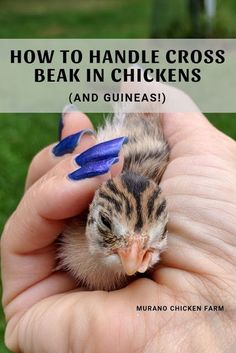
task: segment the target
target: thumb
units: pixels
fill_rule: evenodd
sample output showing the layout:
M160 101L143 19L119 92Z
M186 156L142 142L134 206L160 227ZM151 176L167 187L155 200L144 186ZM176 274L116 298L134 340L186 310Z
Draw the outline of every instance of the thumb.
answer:
M183 113L180 112L176 113L162 113L160 117L163 129L164 135L172 151L174 149L177 155L188 154L195 154L195 152L199 152L205 148L208 143L210 135L212 139L213 132L215 134L216 130L209 122L203 114L199 113Z
M235 141L215 128L207 119L203 114L197 112L195 113L165 113L161 114L161 119L164 135L170 147L171 152L170 157L171 160L179 157L190 155L202 155L204 154L217 156L223 159L235 160Z
M164 136L170 147L170 160L188 155L211 154L222 156L232 154L232 145L235 145L234 141L216 129L199 110L191 98L182 91L174 87L160 83L154 82L141 82L133 84L127 82L122 82L121 87L121 92L130 93L150 94L154 92L163 91L168 92L169 102L165 109L160 103L156 102L155 103L147 102L139 103L138 108L140 112L140 104L142 104L141 108L143 112L152 112L153 114L157 114L157 119L160 118L162 124ZM230 156L230 158L235 158L235 156ZM134 106L134 112L137 107Z

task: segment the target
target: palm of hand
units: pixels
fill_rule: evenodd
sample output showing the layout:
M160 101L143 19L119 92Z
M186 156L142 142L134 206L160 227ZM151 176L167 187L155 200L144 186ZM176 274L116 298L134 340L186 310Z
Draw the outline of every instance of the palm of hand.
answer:
M235 274L235 228L236 200L234 188L236 181L236 172L234 158L232 151L233 143L226 138L220 146L216 135L212 133L212 141L207 141L208 148L202 144L203 133L195 140L191 135L183 142L177 143L172 150L170 163L163 177L162 188L167 198L170 215L169 228L168 251L162 255L161 265L154 273L153 280L139 280L122 291L109 294L110 304L112 308L111 321L117 320L118 332L122 332L124 337L135 337L132 348L150 352L173 352L177 351L190 352L197 346L202 350L211 348L214 353L219 347L221 352L233 333L226 330L227 324L236 309L234 295L236 287ZM136 305L154 305L167 306L200 305L203 312L157 312L137 313ZM208 308L223 305L225 312L215 316ZM198 342L198 335L204 332L205 336L203 342ZM217 335L215 329L221 325L222 335ZM125 327L119 313L123 311L126 323ZM212 347L212 336L215 340ZM107 310L107 302L103 312ZM120 298L125 298L125 303ZM114 338L113 332L111 343Z
M232 319L231 315L235 309L234 292L236 288L235 277L235 256L233 252L235 244L235 226L236 203L233 189L236 181L236 169L234 159L235 147L230 139L220 140L212 129L211 141L207 141L207 148L204 142L203 130L195 139L195 134L182 136L170 135L170 144L173 144L170 163L163 177L162 189L167 199L170 213L168 251L162 255L161 265L155 272L152 279L140 279L123 289L115 292L79 292L73 289L63 274L53 275L45 281L40 289L47 292L49 287L64 288L64 294L49 297L37 303L22 317L22 332L27 332L26 328L29 318L34 318L35 324L28 334L35 335L35 348L45 335L60 347L62 352L70 351L75 352L89 351L104 352L138 351L143 352L191 352L191 347L195 347L198 334L204 334L204 342L198 342L199 350L202 343L202 351L207 347L216 352L217 348L212 347L212 342L223 352L224 344L232 333L226 330L227 324ZM210 312L142 312L135 311L137 305L214 305L224 305L226 311L214 316L214 322ZM60 324L60 330L55 328L55 316L65 318ZM47 263L46 259L53 256L54 249L50 248L49 254L45 255L43 263ZM30 295L37 295L38 288L33 288ZM216 335L216 330L220 325L222 336ZM63 337L71 337L66 343ZM45 351L49 345L47 340Z

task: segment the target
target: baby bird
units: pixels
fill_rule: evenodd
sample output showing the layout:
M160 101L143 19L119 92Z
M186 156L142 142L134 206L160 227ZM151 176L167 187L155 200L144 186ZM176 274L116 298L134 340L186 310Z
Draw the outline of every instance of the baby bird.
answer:
M107 120L104 127L98 129L98 143L123 136L128 136L128 142L121 148L124 156L124 166L121 174L103 183L100 188L96 191L88 213L70 220L62 236L58 252L59 268L70 271L79 284L91 290L115 290L123 287L136 278L138 273L143 273L153 268L159 261L161 252L166 249L167 239L167 224L168 216L166 206L166 200L162 197L159 182L168 162L169 148L164 138L158 114L116 114L111 120Z

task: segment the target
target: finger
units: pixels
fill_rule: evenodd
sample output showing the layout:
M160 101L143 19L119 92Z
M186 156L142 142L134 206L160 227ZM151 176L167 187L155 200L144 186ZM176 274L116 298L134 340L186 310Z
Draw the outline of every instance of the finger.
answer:
M126 141L125 137L115 139L98 144L90 149L88 145L86 140L85 143L85 148L81 143L81 147L75 150L79 152L79 156L75 156L75 164L79 166L85 166L88 162L91 166L92 161L94 163L96 162L97 167L100 168L100 163L104 164L105 160L109 160L112 157L118 157L120 150L122 146ZM80 139L82 135L87 131L83 130L78 133L71 135L63 140L57 145L53 147L52 151L54 156L61 156L62 153L64 157L70 152L71 146L73 147L75 143L78 143L78 139ZM44 158L44 152L48 152L46 148L45 151L43 151L36 157L43 158ZM94 169L95 165L92 168L92 173L96 172ZM85 149L87 150L83 153L80 153ZM65 149L68 153L64 155ZM116 172L121 171L119 167ZM36 159L35 164L37 164L37 158ZM93 144L96 142L92 140ZM37 169L37 175L39 174ZM42 165L45 167L45 164ZM116 170L116 167L113 168ZM33 173L30 174L33 175Z
M76 169L73 158L69 157L58 164L36 183L26 192L6 228L8 233L17 234L15 237L12 236L7 239L7 243L14 252L25 253L33 251L49 245L54 241L57 234L61 232L63 228L61 221L80 213L85 209L91 200L94 192L104 180L108 178L109 174L92 178L87 178L77 182L68 178L68 174L72 171ZM18 232L16 232L15 223L17 226ZM39 232L43 234L39 237Z
M16 316L8 325L6 335L8 347L15 352L26 352L35 353L48 352L53 353L64 352L111 352L115 353L120 352L136 352L140 351L140 347L146 346L147 336L142 334L147 331L152 340L155 332L158 326L162 327L164 321L158 316L155 321L148 322L135 313L135 308L142 303L143 297L147 303L160 301L160 291L157 285L153 281L145 279L140 279L129 286L120 290L107 293L102 291L84 292L75 292L62 295L54 296L38 303L27 312L20 321ZM130 338L134 333L135 326L136 339L131 342ZM168 295L164 293L163 298L170 301ZM56 323L57 318L64 318ZM14 324L17 325L17 329L13 330ZM124 326L124 314L126 321ZM104 336L104 332L109 333ZM112 326L110 323L112 319Z
M52 144L41 151L34 157L29 168L25 186L26 190L37 180L43 175L57 164L62 159L67 157L67 155L60 157L56 157L52 152L53 148L56 144ZM89 118L84 114L80 112L70 112L63 115L63 127L61 131L61 135L62 139L66 137L79 131L89 129L93 130L93 126ZM80 153L94 145L96 141L95 137L91 134L85 133L79 141L78 146L76 146L73 153Z
M185 158L191 156L195 158L197 156L204 156L208 155L210 159L219 158L228 162L235 164L235 154L236 152L235 143L231 138L219 131L200 113L164 113L161 117L164 135L170 147L170 162L180 157Z
M15 212L7 223L3 233L1 245L4 292L4 301L5 305L27 288L42 281L50 275L55 266L55 247L54 242L59 234L63 232L65 226L64 219L72 217L79 214L87 208L92 199L95 190L99 187L102 182L110 177L110 173L89 179L80 180L76 182L68 179L68 173L76 168L74 164L74 160L70 156L59 163L29 189L25 194Z
M182 91L173 87L159 83L148 83L143 81L143 82L134 85L127 82L123 82L121 88L121 92L132 93L139 92L142 94L148 94L155 92L166 91L168 96L171 97L171 105L163 112L163 107L157 103L142 103L142 108L143 112L151 112L157 114L157 119L160 119L163 127L164 135L171 149L170 160L185 155L207 153L218 153L224 154L233 141L229 137L224 135L215 128L213 126L199 110L189 96L188 96ZM183 107L183 112L179 112L173 113L173 110L180 111L179 107ZM224 146L224 152L222 153L222 141ZM171 113L167 112L169 107Z
M33 184L41 177L60 162L64 159L68 158L68 154L58 157L55 156L52 151L56 144L51 144L39 152L33 159L30 165L28 173L26 180L25 188L26 190ZM84 134L81 138L78 145L75 148L74 152L70 153L73 155L79 154L91 147L96 143L95 137L88 134Z
M60 140L80 130L85 129L89 129L93 130L94 128L92 123L86 114L83 113L79 111L72 111L66 112L64 109L64 113L62 115L61 120L63 121L60 136Z

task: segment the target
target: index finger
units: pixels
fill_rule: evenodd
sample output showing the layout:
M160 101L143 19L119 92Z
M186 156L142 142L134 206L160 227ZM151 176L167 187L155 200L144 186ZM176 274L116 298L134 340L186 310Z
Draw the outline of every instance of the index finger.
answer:
M26 184L25 188L27 189L37 180L52 168L58 163L65 157L55 157L52 152L54 144L48 146L39 152L33 159L30 165L27 177ZM88 117L88 116L78 111L71 111L65 114L64 113L63 123L61 123L61 129L60 134L62 139L79 131L88 129L92 130L94 129L92 123ZM87 149L95 144L95 138L88 134L82 136L78 146L75 149L74 153L80 153Z
M179 89L165 84L154 82L145 82L143 81L136 84L132 84L128 82L122 82L121 91L126 93L139 92L142 94L149 94L162 91L166 92L169 102L166 107L157 102L152 103L144 101L142 104L142 111L156 114L157 118L161 120L164 135L170 147L170 161L183 156L204 154L206 153L213 154L218 154L231 160L231 161L235 159L234 155L229 151L233 149L233 140L216 129L199 110L196 105L189 96Z
M55 268L56 254L55 241L59 234L63 232L65 225L65 219L78 215L87 208L92 198L95 191L103 181L110 177L110 173L92 178L78 181L73 181L67 178L68 171L75 169L73 158L69 157L63 160L30 188L25 194L16 210L7 223L3 233L1 246L3 282L4 286L4 293L3 302L5 307L27 289L27 293L35 285L40 286L53 272ZM55 294L55 288L48 287L36 293L34 299L42 296ZM10 312L15 311L14 307Z
M92 198L95 191L103 181L107 179L110 175L108 174L87 179L76 181L68 179L68 171L75 169L73 158L69 157L63 160L38 181L26 192L16 210L8 222L2 237L2 243L7 245L8 248L13 252L22 254L34 251L49 245L63 229L63 225L62 221L81 213L88 205Z

